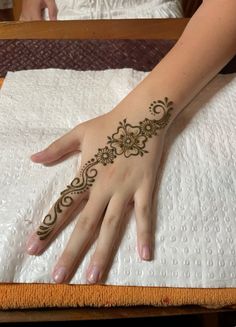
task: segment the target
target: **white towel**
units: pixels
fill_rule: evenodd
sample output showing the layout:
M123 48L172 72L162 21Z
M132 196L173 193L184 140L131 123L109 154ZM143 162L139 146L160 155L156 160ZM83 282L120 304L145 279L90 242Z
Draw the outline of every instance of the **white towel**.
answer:
M139 259L136 249L136 235L134 213L131 218L109 274L106 283L116 285L168 286L179 287L236 287L236 194L236 74L231 75L218 75L194 100L174 123L168 133L168 137L157 197L158 208L155 235L155 253L154 260L150 262L143 262ZM79 157L75 156L66 161L52 167L47 167L32 163L29 158L31 154L41 149L79 123L109 111L147 74L129 69L79 72L48 69L8 73L0 94L0 147L1 151L0 168L1 172L0 177L1 192L0 199L0 282L52 282L51 272L56 260L62 252L71 234L75 222L70 224L43 255L38 257L30 256L24 253L25 242L29 234L35 230L50 207L58 197L60 192L74 177L78 163ZM85 272L93 247L86 256L71 282L76 283L85 283Z

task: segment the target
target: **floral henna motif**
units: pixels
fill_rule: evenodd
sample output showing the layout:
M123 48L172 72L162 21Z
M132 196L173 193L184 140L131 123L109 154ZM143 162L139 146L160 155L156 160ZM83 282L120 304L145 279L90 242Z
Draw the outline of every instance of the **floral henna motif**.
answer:
M126 118L124 121L119 123L120 126L118 127L117 132L112 135L112 137L108 137L108 143L114 151L116 155L120 155L123 154L127 158L133 155L142 155L146 152L148 151L144 150L145 144L147 140L147 137L141 133L141 131L140 126L132 126L126 122Z
M99 163L103 164L104 166L108 164L113 163L116 156L113 149L109 149L106 145L106 147L102 149L98 149L98 153L95 156L95 157Z
M117 156L123 155L127 158L138 155L142 156L148 152L145 148L148 139L156 135L158 130L163 129L169 122L173 108L173 104L167 97L163 100L153 101L149 107L150 113L155 116L155 119L145 119L136 126L129 124L126 119L119 123L116 133L112 134L112 137L108 136L108 141L106 146L98 151L91 160L86 163L82 169L79 177L74 178L70 185L62 192L60 197L55 203L51 213L46 215L37 232L41 241L46 239L54 229L58 218L58 215L62 213L63 208L71 206L74 201L72 195L82 193L88 190L93 184L98 172L95 166L101 164L105 166L113 163Z

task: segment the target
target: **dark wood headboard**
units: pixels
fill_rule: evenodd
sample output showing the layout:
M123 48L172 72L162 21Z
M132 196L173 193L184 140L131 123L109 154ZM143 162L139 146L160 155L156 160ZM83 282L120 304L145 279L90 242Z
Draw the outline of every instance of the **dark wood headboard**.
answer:
M191 17L195 12L201 4L202 2L202 0L182 0L183 7L184 13L184 17Z

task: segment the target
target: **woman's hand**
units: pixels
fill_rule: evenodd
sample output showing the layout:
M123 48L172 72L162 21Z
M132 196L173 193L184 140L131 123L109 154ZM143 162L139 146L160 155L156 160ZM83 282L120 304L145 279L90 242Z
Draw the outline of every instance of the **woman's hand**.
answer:
M43 9L48 8L49 15L49 19L52 20L57 20L57 7L55 1L56 0L23 0L22 7L22 9L20 19L22 21L35 21L42 20L43 18Z
M30 240L28 244L28 253L33 254L40 254L57 234L61 226L70 216L83 200L87 199L87 203L80 215L79 220L64 252L56 265L54 272L54 278L56 282L64 282L69 281L81 259L83 252L97 228L100 228L97 247L91 261L87 274L88 282L95 283L102 279L110 258L115 241L118 235L122 220L129 205L134 203L137 223L138 248L141 257L147 260L151 259L152 254L151 241L152 232L151 219L152 196L163 146L164 137L169 120L173 120L194 97L220 70L236 53L236 27L235 14L236 4L234 0L225 2L218 0L204 2L188 24L180 39L168 54L155 68L151 73L149 88L142 87L135 90L126 98L110 113L87 122L80 125L40 153L31 157L35 162L42 163L54 162L65 155L76 150L82 150L82 162L80 171L73 181L61 195ZM175 108L172 114L172 103L163 99L168 92L174 100Z
M80 214L78 222L62 255L54 268L53 277L56 282L60 283L69 281L81 261L85 250L95 233L99 228L99 234L96 248L87 271L87 279L89 283L96 283L102 280L111 260L115 242L119 237L120 229L124 218L130 206L134 205L137 225L137 235L139 256L144 260L150 260L152 256L152 206L153 192L163 147L164 131L169 121L172 110L172 104L166 97L161 101L143 100L131 95L122 101L114 110L109 113L81 124L52 144L45 150L32 156L33 161L39 163L52 163L69 153L78 150L82 152L81 166L77 175L71 183L63 192L37 230L31 237L28 243L28 253L35 255L41 254L46 248L72 214L84 200L88 201Z

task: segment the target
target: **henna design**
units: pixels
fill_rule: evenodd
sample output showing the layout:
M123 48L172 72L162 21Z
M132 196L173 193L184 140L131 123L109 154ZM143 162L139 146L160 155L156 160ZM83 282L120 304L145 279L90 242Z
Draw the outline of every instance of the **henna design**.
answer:
M99 148L94 157L85 164L82 169L79 177L74 178L70 185L59 195L61 195L54 205L52 213L46 215L37 232L39 236L40 240L44 240L50 235L54 228L58 218L58 215L63 212L63 208L71 206L74 201L72 195L82 193L88 190L93 184L98 172L95 166L99 164L99 163L105 166L113 163L116 157L123 154L127 159L131 156L142 156L148 152L145 148L148 139L156 135L158 130L162 129L166 126L170 120L173 102L169 101L166 96L163 100L153 101L149 107L150 113L155 116L156 119L145 119L136 126L129 124L125 118L122 123L120 121L116 132L112 136L108 136L108 140L107 144L103 149Z

